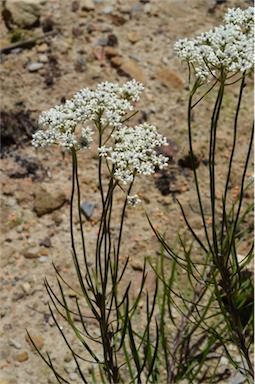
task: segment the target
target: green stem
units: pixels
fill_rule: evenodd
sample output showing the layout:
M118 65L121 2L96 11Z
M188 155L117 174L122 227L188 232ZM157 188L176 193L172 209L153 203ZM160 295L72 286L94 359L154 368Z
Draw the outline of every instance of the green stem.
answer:
M231 154L229 163L227 179L226 181L224 194L223 201L222 223L221 230L221 253L222 251L223 242L224 234L224 224L226 217L226 208L225 210L226 205L227 195L229 183L231 172L233 159L236 145L237 130L237 126L240 109L242 98L243 92L245 85L245 74L244 72L242 79L242 81L240 87L238 102L235 115L234 125L233 140Z
M212 233L214 254L217 258L218 252L218 248L217 231L216 226L215 203L215 160L216 138L217 128L223 99L225 86L225 76L223 72L221 77L220 86L214 108L211 121L210 136L210 145L209 160L210 182L210 195L211 203L212 225Z
M79 225L81 234L82 244L83 253L84 261L86 267L86 271L90 281L92 283L90 272L90 271L87 260L86 251L85 239L82 222L81 208L80 210L81 204L81 197L79 180L78 169L78 164L77 155L74 149L72 152L72 158L74 166L75 175L75 179L77 190L77 206L79 221Z
M249 146L246 159L243 173L242 178L240 191L239 202L236 215L234 224L232 234L230 241L230 244L232 245L234 241L235 237L235 233L237 228L238 223L244 195L244 186L246 175L247 170L250 157L252 149L254 132L254 122L253 124L250 140L249 142ZM230 253L231 249L231 247L230 248L227 256L227 258Z
M195 167L192 136L192 130L191 123L192 117L191 119L192 104L192 100L198 86L198 83L196 82L193 87L193 88L190 93L189 97L188 110L188 129L189 145L191 160L194 178L196 189L201 215L203 223L203 227L205 232L205 234L210 251L213 253L207 229L207 225L205 219L202 201L201 198L200 190L199 185L197 174Z
M81 227L82 227L81 217L80 212L80 192L78 180L78 168L76 151L73 148L72 153L72 185L70 205L70 225L71 245L73 258L78 278L80 286L85 297L87 302L94 313L95 317L98 317L94 307L91 302L88 294L88 290L85 286L80 268L77 254L76 250L74 234L74 221L73 214L74 206L75 188L75 184L77 188L78 198L78 203L79 219ZM88 263L87 264L87 260L85 250L85 242L84 237L83 230L81 229L84 251L84 260L86 268L87 276L87 281L89 285L89 289L95 294L94 285L93 285Z

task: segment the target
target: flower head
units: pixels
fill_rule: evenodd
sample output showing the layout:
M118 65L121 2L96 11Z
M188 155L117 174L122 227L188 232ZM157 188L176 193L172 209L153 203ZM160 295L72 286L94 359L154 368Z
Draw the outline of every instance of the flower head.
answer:
M84 88L77 92L71 100L67 100L64 105L59 105L40 115L38 122L43 129L36 132L33 136L32 144L37 147L57 144L63 147L78 149L88 148L91 141L93 132L87 125L92 123L94 126L97 121L96 128L103 130L109 126L118 129L122 127L123 118L128 112L133 110L132 102L135 102L139 100L141 93L144 89L143 85L134 80L126 82L122 87L117 83L113 83L105 82L98 84L95 90Z
M135 174L150 175L154 173L156 168L162 169L167 166L168 158L162 155L157 155L154 147L165 145L167 145L167 139L158 133L156 128L156 126L145 123L132 127L123 127L112 134L112 137L116 143L110 147L104 147L99 148L100 155L105 156L107 160L113 163L114 167L114 174L117 179L125 184L133 181Z
M238 9L229 9L224 19L225 25L220 26L198 36L194 40L182 39L177 41L174 47L174 52L183 61L187 61L193 67L196 77L204 81L222 71L226 74L231 73L244 72L252 69L254 65L254 59L253 55L254 49L254 31L253 6L245 10Z
M141 201L138 197L137 195L132 195L134 196L127 196L127 200L129 205L134 206L138 205Z

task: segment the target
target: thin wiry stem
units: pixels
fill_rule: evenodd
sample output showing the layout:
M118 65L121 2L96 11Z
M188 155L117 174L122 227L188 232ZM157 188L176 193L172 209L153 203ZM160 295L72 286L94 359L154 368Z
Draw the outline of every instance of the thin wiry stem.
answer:
M230 178L232 167L233 159L235 151L237 134L237 126L240 109L243 93L243 92L245 85L245 74L244 72L242 79L239 93L238 102L236 110L234 124L233 137L232 148L229 162L228 171L223 198L223 208L222 217L221 238L221 251L222 249L224 231L225 215L226 215L224 207L226 206L227 195Z
M212 224L212 228L213 248L214 252L213 253L214 257L217 257L218 253L218 244L216 224L215 198L215 188L216 190L215 181L215 159L216 139L217 129L223 98L224 94L225 82L225 76L223 72L221 77L220 85L211 120L210 139L209 165L210 175L210 190L211 204Z
M196 170L195 165L193 148L192 131L191 121L192 101L194 95L197 89L197 81L194 85L194 86L191 92L190 91L188 106L188 130L189 144L191 160L194 178L196 189L199 204L201 216L202 217L203 225L208 246L211 253L213 254L213 251L209 237L207 229L207 225L205 219L204 211L201 196L198 179Z

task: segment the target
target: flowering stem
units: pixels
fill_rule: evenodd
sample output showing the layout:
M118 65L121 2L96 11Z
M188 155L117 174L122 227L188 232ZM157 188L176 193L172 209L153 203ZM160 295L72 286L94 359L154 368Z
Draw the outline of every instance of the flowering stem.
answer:
M211 202L212 224L212 234L214 250L214 255L218 255L218 246L216 226L215 218L215 158L216 140L216 136L219 117L223 99L225 86L225 76L223 70L222 73L219 90L218 91L217 97L214 108L211 121L210 138L209 164L210 178L210 192Z
M191 119L192 105L192 100L195 93L196 92L199 81L196 81L191 91L189 96L188 109L188 117L187 115L188 123L188 128L189 144L191 160L194 177L195 184L197 193L200 210L201 215L203 223L203 226L208 245L211 252L212 253L211 243L210 242L205 219L203 207L202 203L197 174L195 167L193 147L192 140L192 129L191 125L192 117Z
M213 84L203 95L204 96L201 96L191 107L192 110L197 104L199 104L200 101L209 93L210 93L213 88L214 88L218 81L218 78Z
M236 215L235 220L233 227L232 234L230 240L229 239L230 244L233 244L235 235L235 232L237 227L243 199L244 195L244 186L245 180L248 164L250 157L252 149L254 132L254 123L253 123L250 140L249 143L249 147L247 153L244 169L242 177L241 185L240 190L239 202ZM231 249L231 247L230 246L227 257L229 256Z
M233 140L231 154L229 164L227 177L226 181L224 194L223 199L223 209L222 216L221 237L221 251L223 246L224 232L224 225L226 217L226 208L225 210L227 197L228 188L231 172L233 159L236 145L237 130L237 126L240 109L242 98L243 92L245 85L245 74L244 72L242 79L242 81L240 87L238 102L236 110L234 123Z
M75 245L74 230L74 223L73 212L75 189L75 184L77 188L77 204L82 241L84 260L85 265L86 269L86 273L87 281L89 285L89 289L94 293L95 293L90 271L86 255L84 234L83 232L81 215L80 208L80 191L78 179L78 170L77 155L75 149L72 149L71 154L72 152L72 185L70 205L70 225L71 245L74 262L79 281L82 290L86 298L86 299L94 313L96 316L96 312L91 304L86 287L85 287L79 264L78 258Z

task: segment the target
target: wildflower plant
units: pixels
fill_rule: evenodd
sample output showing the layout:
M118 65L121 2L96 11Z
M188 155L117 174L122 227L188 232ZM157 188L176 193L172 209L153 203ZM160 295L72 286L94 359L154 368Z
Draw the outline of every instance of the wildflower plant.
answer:
M191 383L205 383L226 382L229 373L221 371L221 360L224 356L246 381L251 383L255 375L252 360L253 306L253 288L252 275L249 266L253 257L253 244L241 260L238 256L238 247L245 237L241 229L243 223L253 209L253 204L244 204L244 197L247 190L254 182L247 177L247 171L252 149L254 125L251 124L241 179L235 181L239 188L239 194L234 200L230 194L233 176L235 172L234 156L237 150L237 140L240 129L238 123L243 104L246 82L252 72L254 64L254 18L254 7L244 9L229 9L224 19L225 24L190 40L186 38L178 41L174 47L174 52L182 61L186 61L189 69L189 95L187 117L190 156L194 179L203 235L193 228L181 203L179 203L183 217L192 240L191 244L184 238L179 238L183 253L176 252L176 247L168 244L163 235L157 231L150 220L151 226L160 242L162 249L162 257L155 271L163 287L159 302L160 318L159 324L160 336L160 347L163 351L161 363L167 369L166 383L178 383L184 378ZM208 164L209 190L203 195L201 191L201 182L195 163L192 115L197 108L202 108L204 100L209 93L214 103L209 123L208 138ZM225 159L227 172L224 186L218 181L216 168L220 161L218 149L218 135L226 90L239 84L239 92L234 111L231 136L232 144L229 159ZM184 276L186 289L181 291L176 280L177 271ZM176 327L175 336L170 336L166 326L166 318ZM211 223L206 220L205 205L209 194L209 200ZM166 259L171 259L171 273L167 273ZM217 201L218 190L224 191ZM177 321L173 314L174 310L178 312ZM253 118L247 115L246 120Z
M80 365L82 359L98 365L100 373L101 382L118 383L124 380L141 382L141 376L144 371L149 378L152 374L157 348L149 357L150 347L143 354L139 352L144 342L148 343L155 304L156 291L150 308L148 297L147 310L147 325L138 339L133 328L132 320L140 299L146 277L144 264L143 276L138 297L132 302L130 298L131 281L124 289L124 293L120 296L119 288L128 264L128 258L123 266L119 262L126 205L134 206L141 202L137 195L130 195L137 174L150 175L155 172L156 167L162 169L167 165L167 157L157 156L155 148L167 144L166 138L159 134L155 126L145 123L133 127L125 125L135 113L133 104L139 100L144 86L133 79L122 85L106 82L97 85L96 90L81 89L72 99L41 114L39 124L43 128L34 134L32 143L36 148L51 145L58 145L69 150L72 156L72 190L70 208L70 224L72 256L81 292L81 299L76 299L76 310L70 308L64 288L71 287L57 271L60 299L54 292L47 280L45 284L51 300L50 311L76 363L78 372L84 383L90 383ZM87 253L86 243L81 214L81 197L78 173L78 152L90 149L92 139L98 140L98 181L102 212L98 232L93 267L90 263L91 255ZM82 345L86 353L82 358L67 340L53 311L56 311L68 323ZM112 235L112 215L115 204L115 192L118 187L123 193L123 203L118 235L115 243ZM75 203L77 205L83 257L81 262L74 225L74 217ZM92 336L86 325L87 318L92 318L97 322L100 333L99 339ZM41 355L55 375L58 382L67 382L53 365L51 359ZM72 318L74 314L80 318L82 329L78 329ZM103 174L106 168L109 172L108 182L105 186ZM89 310L90 315L84 315L84 307ZM92 342L96 343L96 348L91 347Z

